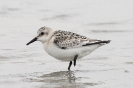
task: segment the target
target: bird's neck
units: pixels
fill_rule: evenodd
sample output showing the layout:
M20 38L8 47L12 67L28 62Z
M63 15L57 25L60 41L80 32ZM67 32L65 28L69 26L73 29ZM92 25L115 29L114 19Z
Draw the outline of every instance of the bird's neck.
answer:
M46 42L44 42L44 45L48 44L53 41L52 40L52 39L54 35L54 31L51 30L51 31L48 36L48 38Z

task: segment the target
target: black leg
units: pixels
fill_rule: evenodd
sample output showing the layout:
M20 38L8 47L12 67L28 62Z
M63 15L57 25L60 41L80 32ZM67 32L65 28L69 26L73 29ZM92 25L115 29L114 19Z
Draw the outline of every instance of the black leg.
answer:
M78 55L75 55L74 60L74 66L76 66L76 61L78 57Z
M70 61L68 68L69 71L72 64L72 61Z

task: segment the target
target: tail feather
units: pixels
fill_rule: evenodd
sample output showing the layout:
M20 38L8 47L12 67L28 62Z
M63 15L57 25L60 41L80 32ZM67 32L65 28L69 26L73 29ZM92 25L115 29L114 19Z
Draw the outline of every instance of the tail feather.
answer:
M84 45L83 46L93 45L98 44L106 44L110 43L111 40L105 40L103 41L99 41L91 43L87 43Z
M101 43L106 43L107 44L111 42L111 40L103 40L105 41L101 41Z

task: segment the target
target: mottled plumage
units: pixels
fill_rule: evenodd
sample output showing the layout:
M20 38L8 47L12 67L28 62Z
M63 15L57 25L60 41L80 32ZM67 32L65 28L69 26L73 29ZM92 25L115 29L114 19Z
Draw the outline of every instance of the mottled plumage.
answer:
M82 36L78 34L66 31L57 30L59 31L55 31L54 34L55 40L54 38L54 43L58 45L60 47L66 48L75 47L84 43L84 42L88 42L88 38L84 36Z
M90 44L95 42L99 42L102 40L90 39L84 36L80 35L79 34L67 31L63 31L59 30L57 31L55 31L53 35L55 39L54 38L54 43L61 48L65 49L68 48L73 48L71 47L75 48L73 47L85 46L86 44Z

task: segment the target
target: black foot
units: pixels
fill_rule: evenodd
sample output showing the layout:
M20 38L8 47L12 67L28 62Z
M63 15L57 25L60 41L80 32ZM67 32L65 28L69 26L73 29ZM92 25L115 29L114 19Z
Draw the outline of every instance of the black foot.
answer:
M70 61L68 68L69 71L72 64L72 61Z
M78 55L75 55L74 60L74 66L76 66L76 61L78 57Z

